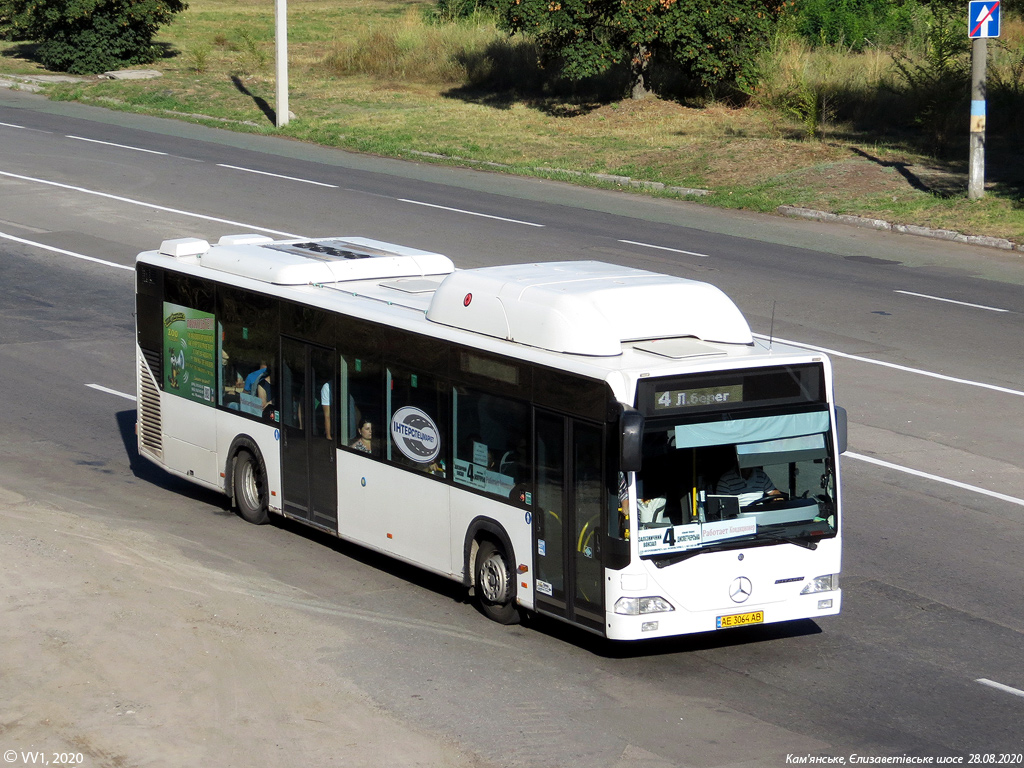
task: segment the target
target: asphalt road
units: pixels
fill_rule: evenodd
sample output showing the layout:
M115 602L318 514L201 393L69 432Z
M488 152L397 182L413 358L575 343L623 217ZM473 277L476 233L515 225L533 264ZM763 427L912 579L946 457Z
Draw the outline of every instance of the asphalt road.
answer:
M1024 545L1024 266L1014 254L857 229L732 212L485 173L354 155L0 92L0 475L0 487L86 524L167 542L179 562L203 568L213 582L232 578L265 611L297 617L317 638L307 665L354 689L404 731L457 747L461 759L502 766L783 765L788 755L960 757L1022 752L1024 736L1024 582L1019 569ZM843 462L845 509L844 611L835 618L620 648L542 620L511 630L484 621L453 585L287 524L257 529L226 513L221 499L167 477L138 459L133 445L134 404L117 394L133 392L132 272L133 255L171 237L206 237L249 231L308 236L361 235L444 252L460 266L565 258L606 260L714 282L737 300L756 332L832 351L839 395L851 418L850 454ZM176 764L155 752L156 737L122 747L120 765ZM203 754L219 764L277 764L262 743L242 760L219 742ZM275 735L297 749L317 736L306 728L275 726ZM0 748L29 749L5 722L0 708ZM0 692L30 708L37 702L0 675ZM419 753L385 753L394 764L432 764Z

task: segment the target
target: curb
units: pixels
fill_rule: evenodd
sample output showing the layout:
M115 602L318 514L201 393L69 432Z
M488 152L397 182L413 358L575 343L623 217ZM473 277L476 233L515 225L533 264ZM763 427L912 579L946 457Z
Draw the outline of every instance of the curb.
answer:
M669 191L685 196L702 196L710 194L710 190L705 189L668 186L661 182L639 181L624 176L596 173L589 173L565 169L545 167L535 167L531 170L539 173L568 175L578 177L582 177L637 188L660 191ZM472 165L490 167L505 170L511 170L513 166L506 164L484 161L480 161L435 153L413 150L404 150L409 155L445 160Z
M943 229L933 229L916 225L894 224L884 220L845 214L838 214L792 206L783 205L776 209L779 214L786 216L833 223L838 223L867 228L933 238L966 244L1005 250L1024 251L1024 244L1016 244L1007 239L987 236L967 235L956 231Z

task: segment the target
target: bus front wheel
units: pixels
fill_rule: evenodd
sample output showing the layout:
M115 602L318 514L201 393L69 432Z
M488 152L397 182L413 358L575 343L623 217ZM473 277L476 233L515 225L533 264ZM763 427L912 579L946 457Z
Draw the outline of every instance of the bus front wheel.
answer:
M520 616L518 608L514 601L515 587L514 576L507 557L502 549L489 540L483 540L480 545L476 560L475 574L476 594L481 611L489 618L499 623L508 625L518 623Z
M257 459L250 453L244 450L239 452L235 460L234 471L234 493L239 513L243 519L251 523L259 525L267 523L269 519L266 497L266 482Z

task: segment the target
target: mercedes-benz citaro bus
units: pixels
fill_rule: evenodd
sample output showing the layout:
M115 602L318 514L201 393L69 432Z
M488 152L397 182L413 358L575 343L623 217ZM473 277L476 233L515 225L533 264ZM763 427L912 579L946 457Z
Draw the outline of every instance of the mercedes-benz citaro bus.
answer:
M534 263L459 270L443 255L358 237L275 241L257 234L223 236L216 245L194 238L168 240L137 258L138 448L142 455L175 475L230 496L241 517L258 525L276 513L464 584L490 619L511 624L525 611L551 616L615 640L655 638L838 614L841 557L839 455L844 450L846 417L833 401L831 362L819 353L756 340L734 302L711 284L593 261Z

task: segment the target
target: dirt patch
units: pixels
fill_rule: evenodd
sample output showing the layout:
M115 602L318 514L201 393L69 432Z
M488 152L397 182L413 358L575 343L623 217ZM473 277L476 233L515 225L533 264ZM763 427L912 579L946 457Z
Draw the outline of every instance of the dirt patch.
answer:
M123 768L134 766L325 766L483 768L483 762L441 738L419 732L377 708L365 694L318 660L325 645L353 642L338 626L325 626L260 594L289 591L283 584L249 582L185 558L173 545L129 528L113 528L76 514L31 503L0 488L0 557L5 575L0 587L0 724L4 749L21 752L81 752L86 767Z

